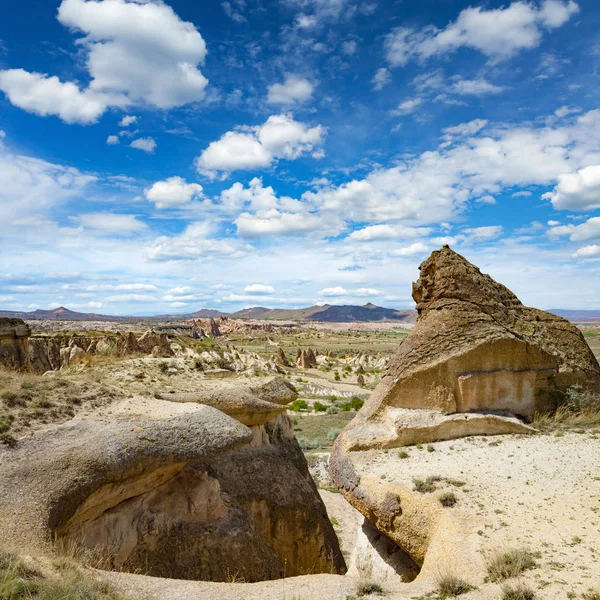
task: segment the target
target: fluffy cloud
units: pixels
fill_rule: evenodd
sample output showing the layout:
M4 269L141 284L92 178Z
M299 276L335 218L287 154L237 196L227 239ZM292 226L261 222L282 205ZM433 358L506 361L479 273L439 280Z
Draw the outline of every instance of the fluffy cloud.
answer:
M266 168L279 159L294 160L307 153L314 152L323 142L327 130L320 125L311 128L293 119L290 114L272 115L262 126L240 128L236 131L228 132L217 141L211 143L195 161L198 171L208 177L215 177L220 172Z
M293 75L287 75L283 83L277 83L269 86L268 91L267 103L271 104L286 105L292 105L298 103L304 103L308 101L312 98L313 89L313 84L306 79Z
M119 127L127 127L132 124L136 122L138 118L137 116L126 115L121 119L119 123Z
M442 130L444 139L450 140L456 137L464 137L476 134L488 124L488 121L483 119L476 119L469 122L463 123L456 126L447 127Z
M354 180L336 187L331 185L303 194L302 200L323 216L337 215L340 220L359 222L384 223L403 220L412 226L450 220L463 211L468 201L497 193L512 186L549 185L562 173L569 172L598 157L600 133L600 110L583 114L571 124L555 128L549 126L539 127L528 125L513 127L486 128L486 135L473 135L457 140L434 151L429 151L388 168L377 168L363 180ZM465 132L480 129L481 122L465 128Z
M600 165L594 165L581 169L574 173L563 174L558 177L558 184L553 191L545 194L542 197L550 200L554 208L558 210L588 210L600 208Z
M76 219L80 224L86 228L104 232L108 232L117 235L127 234L140 231L146 228L146 224L138 220L134 215L116 214L105 212L98 212L79 215Z
M203 189L201 185L193 183L187 183L185 179L175 176L162 181L155 182L152 186L144 191L145 197L150 201L155 203L157 209L171 208L188 204L194 200L203 197Z
M335 287L331 287L322 289L319 293L324 296L331 296L331 297L348 295L349 291L340 286Z
M153 154L157 146L156 141L151 137L144 138L139 138L131 142L130 147L141 150L149 154Z
M374 90L378 91L382 89L391 82L391 74L387 68L379 68L376 72L372 80Z
M600 217L593 217L578 225L571 224L567 225L553 224L547 233L552 237L569 236L569 239L574 242L581 242L596 239L600 239Z
M58 20L65 26L84 35L80 42L86 53L86 64L91 80L89 87L82 90L75 82L62 82L57 77L16 69L0 71L0 89L6 93L11 103L25 110L44 116L50 114L56 115L68 123L94 123L109 106L151 105L161 108L170 108L203 99L207 80L197 67L204 62L206 51L204 40L192 23L182 21L170 6L161 2L114 0L63 0L58 11Z
M428 235L432 230L429 228L416 228L399 225L374 225L352 232L348 237L349 240L358 241L371 241L395 239L401 239L414 238Z
M573 258L577 258L588 259L598 257L600 258L600 245L589 245L579 249L573 254Z
M579 9L577 4L572 0L544 0L540 5L516 1L506 7L487 10L481 7L470 7L462 10L457 19L441 30L434 26L428 26L420 30L403 27L397 28L387 36L385 43L386 56L391 66L403 66L413 59L424 60L437 56L453 52L462 47L474 49L489 57L494 62L507 59L521 51L537 47L541 42L543 31L558 28L568 21Z
M56 76L50 77L40 73L31 73L21 69L0 70L0 89L5 93L12 104L24 110L41 116L56 115L67 123L79 123L83 124L96 122L106 109L109 100L108 96L89 90L81 91L77 84L70 82L62 82ZM125 104L124 99L113 99L114 104Z
M430 249L427 245L421 242L415 242L409 246L393 250L389 253L393 256L402 257L408 257L426 253Z
M112 135L108 136L106 141L107 145L116 145L120 143L119 137L115 135Z
M247 285L244 289L244 294L261 295L267 295L275 293L276 290L272 286L260 284L253 284Z

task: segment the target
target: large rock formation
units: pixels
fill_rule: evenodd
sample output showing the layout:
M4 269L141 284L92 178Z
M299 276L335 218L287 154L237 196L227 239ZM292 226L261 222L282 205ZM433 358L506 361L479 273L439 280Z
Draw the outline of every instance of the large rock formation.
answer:
M109 568L171 578L225 581L240 579L248 582L309 573L344 573L345 567L336 537L316 489L282 404L273 404L250 393L247 388L236 395L200 393L194 397L174 397L175 403L154 399L146 404L132 399L116 407L110 417L97 415L72 421L18 441L16 449L0 452L0 530L6 543L15 542L50 552L53 542L99 555Z
M486 275L446 245L420 265L420 278L412 287L419 315L416 326L404 341L391 361L381 382L342 439L352 447L372 447L394 446L472 434L501 433L527 429L519 421L501 414L515 415L529 419L536 413L551 410L560 394L570 385L577 384L600 389L600 367L580 331L565 319L537 309L525 307L512 292Z
M600 367L580 331L566 320L552 314L524 306L513 293L446 246L420 264L420 278L413 286L413 295L419 314L416 325L391 360L381 382L357 416L342 432L335 442L330 459L330 475L345 497L380 532L387 536L420 566L427 562L430 575L444 563L469 564L475 559L460 557L461 552L474 549L478 539L467 523L450 518L437 501L426 498L407 485L384 482L370 474L373 454L360 451L387 448L470 436L533 432L519 417L530 418L535 412L550 410L567 387L576 383L594 389L600 389ZM406 472L404 479L420 474Z
M28 339L31 334L30 329L22 319L12 318L0 318L0 364L12 369L25 370L30 370L29 348Z

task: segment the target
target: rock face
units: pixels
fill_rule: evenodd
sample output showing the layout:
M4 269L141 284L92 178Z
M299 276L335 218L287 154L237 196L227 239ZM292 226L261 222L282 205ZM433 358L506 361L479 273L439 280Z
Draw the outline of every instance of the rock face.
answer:
M0 452L0 528L7 543L16 540L29 547L50 550L53 541L67 547L86 548L101 555L115 569L171 578L228 581L235 577L249 582L310 573L346 571L337 539L309 473L307 463L293 435L292 425L282 406L251 395L246 388L235 398L205 394L205 398L174 398L174 403L155 399L144 408L132 400L109 417L78 419L19 441L15 449ZM196 403L210 400L213 407Z
M0 318L0 364L12 369L24 370L26 371L30 370L30 363L28 339L32 332L22 319L10 318Z
M442 436L465 435L471 426L482 434L492 421L494 433L523 427L511 419L507 420L493 414L482 415L477 413L508 413L526 418L554 408L557 396L568 386L577 384L598 389L600 385L600 367L580 331L563 318L523 305L514 294L446 246L435 252L420 266L420 278L412 287L419 315L416 326L404 341L391 361L383 378L351 428L364 434L354 438L357 445L364 443L357 438L372 437L372 445L403 445L410 429L417 431L414 435L438 439ZM466 417L441 417L465 413Z
M133 332L118 333L101 337L94 336L68 335L60 335L33 337L29 339L28 352L32 371L43 373L50 370L57 370L74 365L87 355L98 354L111 354L119 356L126 356L141 353L158 357L166 357L174 355L167 335L149 330L138 338Z
M299 351L296 362L297 366L304 368L317 368L317 363L316 356L311 348Z
M281 347L278 347L277 352L275 359L275 363L280 366L285 367L290 367L290 364L285 354L285 353Z

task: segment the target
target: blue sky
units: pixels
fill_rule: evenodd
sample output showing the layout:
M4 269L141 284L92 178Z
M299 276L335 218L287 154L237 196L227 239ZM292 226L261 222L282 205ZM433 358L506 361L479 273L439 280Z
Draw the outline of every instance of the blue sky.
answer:
M460 0L240 0L195 2L179 0L26 0L2 4L0 25L0 307L13 311L64 305L75 310L113 314L182 313L208 306L227 311L254 305L290 307L324 303L371 303L411 308L410 282L418 277L417 265L433 250L445 242L514 290L525 303L543 308L600 308L600 109L599 105L600 5L592 0L542 0L527 2L467 2Z

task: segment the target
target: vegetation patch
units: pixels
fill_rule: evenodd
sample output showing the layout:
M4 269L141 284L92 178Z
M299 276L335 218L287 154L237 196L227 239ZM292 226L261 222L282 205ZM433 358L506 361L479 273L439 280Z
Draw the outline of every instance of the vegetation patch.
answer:
M535 593L530 588L523 584L518 584L513 586L509 585L503 586L502 591L502 600L535 600Z
M438 581L439 600L443 600L465 594L474 589L469 583L458 577L453 575L444 575Z
M498 553L493 556L488 565L488 576L490 581L495 582L517 577L527 570L533 569L537 567L536 556L530 551L526 549L513 549L502 553Z

